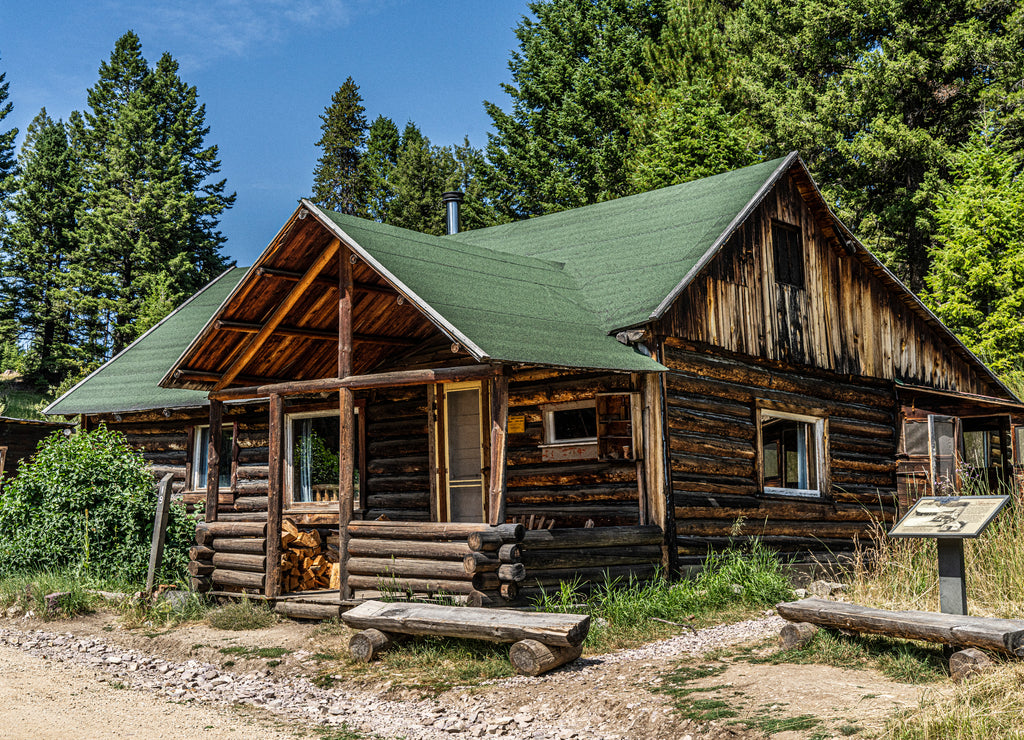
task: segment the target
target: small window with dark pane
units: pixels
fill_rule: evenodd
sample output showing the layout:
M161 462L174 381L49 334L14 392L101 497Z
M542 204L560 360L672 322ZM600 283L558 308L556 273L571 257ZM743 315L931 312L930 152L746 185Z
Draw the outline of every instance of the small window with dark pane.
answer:
M803 248L800 230L794 226L778 222L772 222L772 229L775 275L777 282L800 288L804 288L804 261Z

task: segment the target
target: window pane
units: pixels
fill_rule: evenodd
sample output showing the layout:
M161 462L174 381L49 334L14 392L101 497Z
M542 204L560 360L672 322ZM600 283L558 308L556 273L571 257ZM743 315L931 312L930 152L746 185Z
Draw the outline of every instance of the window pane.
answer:
M222 434L219 463L219 485L221 489L230 489L231 483L232 452L233 450L233 429L229 428L227 429L222 429Z
M1016 454L1015 463L1018 465L1024 465L1024 426L1019 426L1014 429L1015 438Z
M202 427L197 429L194 437L195 451L193 459L193 469L194 489L199 490L204 490L207 486L208 457L209 427Z
M819 457L822 453L819 449L817 437L817 423L772 416L768 413L763 413L761 419L762 445L761 449L763 466L762 483L764 487L810 491L819 491Z
M332 501L337 501L339 494L339 472L340 425L338 416L292 419L293 456L292 461L292 503Z
M554 441L595 438L597 433L597 427L596 406L559 410L552 412L554 431Z

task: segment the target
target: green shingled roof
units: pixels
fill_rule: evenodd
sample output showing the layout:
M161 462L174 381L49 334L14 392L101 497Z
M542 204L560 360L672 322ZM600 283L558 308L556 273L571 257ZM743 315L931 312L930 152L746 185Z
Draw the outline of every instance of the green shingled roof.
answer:
M588 305L575 277L557 262L490 250L443 237L426 235L328 211L318 212L338 226L368 259L454 329L455 338L465 342L481 359L627 371L659 371L663 366L613 338Z
M199 391L161 388L158 384L173 362L210 319L246 272L248 268L232 268L222 274L112 359L82 381L44 410L44 414L80 414L125 412L144 409L201 406L208 403L207 393Z
M773 183L783 164L796 156L789 156L726 173L615 200L489 228L463 232L445 239L517 255L536 257L563 263L580 288L582 298L603 329L610 331L648 322L706 255L711 256L712 248L723 242L756 196Z

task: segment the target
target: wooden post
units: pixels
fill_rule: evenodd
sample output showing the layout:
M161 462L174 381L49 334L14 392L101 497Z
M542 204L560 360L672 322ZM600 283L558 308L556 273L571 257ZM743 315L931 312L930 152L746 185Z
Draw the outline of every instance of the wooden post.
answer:
M210 416L208 443L207 486L205 520L209 522L217 521L219 497L220 443L222 431L223 401L210 399Z
M269 454L268 507L268 520L266 530L266 568L265 595L273 599L281 594L281 524L284 492L283 477L285 448L284 411L283 398L275 393L269 400L269 433L268 450Z
M348 579L348 525L352 518L354 502L354 482L355 420L354 397L351 389L343 388L339 391L340 438L339 520L339 599L343 601L352 597ZM352 264L349 250L342 248L339 252L339 265L338 378L350 377L353 370Z
M158 490L150 559L145 590L147 595L152 595L155 585L156 574L161 564L169 516L173 477L170 472L163 477L158 485Z
M492 526L503 524L505 519L506 493L506 464L509 381L507 376L502 375L491 379L489 389L491 426L490 449L489 504L489 522Z

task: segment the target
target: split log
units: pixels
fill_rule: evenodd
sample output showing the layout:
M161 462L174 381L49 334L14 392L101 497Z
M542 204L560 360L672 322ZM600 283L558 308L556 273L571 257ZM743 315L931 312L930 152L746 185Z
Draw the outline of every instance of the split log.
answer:
M808 622L838 629L847 629L861 633L871 633L959 646L969 646L1024 657L1024 621L977 617L918 611L891 611L866 607L860 605L809 598L800 601L780 604L776 607L779 614L790 621Z
M349 642L349 649L351 657L357 661L365 663L372 662L383 652L393 646L396 641L393 635L371 628L362 631L352 636Z
M586 615L558 614L539 612L524 612L494 609L480 609L468 607L447 607L428 604L367 601L342 615L343 622L357 629L375 628L387 632L397 632L403 634L447 636L480 639L495 642L514 642L527 639L537 640L549 645L576 646L581 645L589 630L590 617Z
M662 530L655 526L627 526L542 530L532 530L525 533L523 540L523 547L526 552L545 549L562 549L615 547L647 545L660 545L664 537Z
M509 653L510 661L517 675L537 676L579 658L582 653L582 646L567 647L552 645L548 645L533 639L527 639L514 643L511 647Z
M263 573L257 573L228 570L217 568L212 572L212 579L213 583L219 585L238 586L257 589L262 589L264 585L265 577Z
M780 647L785 650L799 648L803 647L810 643L819 630L818 626L805 622L793 622L783 625L780 631Z

